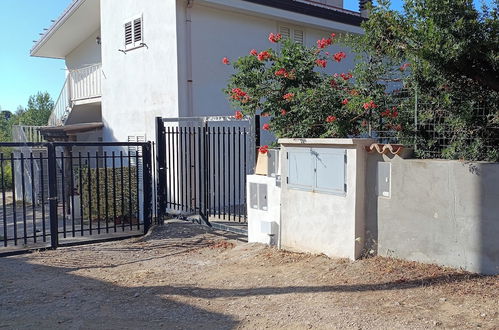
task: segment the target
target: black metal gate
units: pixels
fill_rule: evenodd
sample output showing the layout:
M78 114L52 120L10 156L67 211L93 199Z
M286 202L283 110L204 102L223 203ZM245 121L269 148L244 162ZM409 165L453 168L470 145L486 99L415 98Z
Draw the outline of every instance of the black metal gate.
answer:
M111 239L141 235L149 229L152 221L152 164L150 143L107 143L63 142L59 143L0 143L0 253L15 251L22 249L44 248L70 244L79 244L89 241Z
M172 217L187 220L201 220L211 226L211 222L215 221L246 222L247 217L246 202L246 175L252 171L255 161L255 152L259 137L258 125L247 119L237 120L233 117L164 118L157 117L158 207L158 216L161 222L167 217Z

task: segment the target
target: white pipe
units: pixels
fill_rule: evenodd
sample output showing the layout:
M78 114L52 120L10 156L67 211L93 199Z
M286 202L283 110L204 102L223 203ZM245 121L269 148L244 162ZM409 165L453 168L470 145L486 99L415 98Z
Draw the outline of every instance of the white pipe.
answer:
M192 24L191 15L191 9L194 3L194 0L187 0L186 11L186 21L185 19L186 27L186 66L187 100L187 116L190 117L194 115L193 110L193 87L192 50L192 31L191 22Z

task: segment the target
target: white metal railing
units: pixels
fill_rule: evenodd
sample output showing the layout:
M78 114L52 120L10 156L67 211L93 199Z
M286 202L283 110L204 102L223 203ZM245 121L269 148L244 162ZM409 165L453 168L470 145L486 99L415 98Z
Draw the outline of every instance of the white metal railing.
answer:
M71 86L71 97L72 101L91 98L97 97L101 97L101 63L75 70L71 70L69 74L70 78Z
M43 142L47 142L40 133L39 129L45 126L32 126L16 125L12 125L12 138L13 142L36 142L34 143Z
M73 106L74 101L96 98L101 96L101 84L102 66L101 63L78 69L70 70L60 94L56 102L48 123L49 126L60 126L64 124Z

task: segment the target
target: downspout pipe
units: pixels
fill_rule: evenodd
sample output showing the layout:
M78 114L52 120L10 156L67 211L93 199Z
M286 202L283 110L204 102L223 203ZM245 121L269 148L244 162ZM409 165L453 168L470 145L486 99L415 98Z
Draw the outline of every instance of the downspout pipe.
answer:
M193 79L192 56L192 29L191 10L194 4L194 0L187 0L185 20L186 34L186 67L187 101L187 117L194 117L193 108Z

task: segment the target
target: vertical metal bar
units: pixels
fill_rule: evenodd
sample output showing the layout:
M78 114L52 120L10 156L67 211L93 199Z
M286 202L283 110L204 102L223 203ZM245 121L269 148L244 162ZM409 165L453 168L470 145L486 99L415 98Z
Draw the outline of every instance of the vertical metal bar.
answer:
M14 243L17 247L17 212L16 199L15 176L15 170L14 155L15 154L11 153L10 162L11 160L11 170L12 188L12 192L13 200L12 205L13 213L12 211L13 219L13 225Z
M172 196L173 192L172 187L172 156L172 136L170 131L170 127L168 127L167 135L168 139L167 143L168 147L168 184L163 183L165 191L165 196L169 197L168 198L168 207L172 209ZM166 180L166 176L165 174L165 178Z
M239 175L238 180L238 202L237 207L238 221L241 222L241 205L242 201L241 200L241 194L242 176L241 159L242 155L241 154L241 127L238 127L238 168L237 166Z
M84 222L83 217L84 219L83 206L84 197L83 194L83 181L82 160L82 156L80 151L78 154L79 175L79 179L80 207L80 235L84 237Z
M189 172L188 178L189 186L189 196L188 200L189 204L189 212L192 212L192 135L191 128L189 125L189 130L187 140L187 146L188 144L187 150L188 156L188 160L187 164Z
M139 166L140 164L139 159L140 161L139 154L139 148L138 146L135 154L136 174L135 172L136 178L136 197L137 217L137 230L141 229L140 228L140 175ZM142 151L142 156L145 148L141 147L140 147ZM150 150L155 150L152 148L150 148ZM143 193L145 193L145 190L143 190ZM144 181L144 176L142 178ZM152 200L154 200L153 197Z
M101 227L100 220L101 222L100 215L100 177L99 154L97 150L96 153L96 159L95 157L96 163L96 197L97 217L97 231L99 235L101 232Z
M203 127L203 142L204 148L203 152L204 158L203 156L204 162L203 161L204 170L203 177L204 187L204 191L203 189L204 194L203 203L204 201L203 211L204 219L206 223L206 224L210 225L209 221L208 212L208 161L209 157L207 133L208 133L208 125L206 121Z
M255 115L254 119L255 123L255 144L257 150L260 146L261 133L260 128L260 115Z
M232 140L233 156L232 160L233 164L232 163L233 169L232 174L233 178L233 182L232 189L233 196L232 200L234 205L233 206L233 219L235 222L236 218L236 165L236 156L237 158L236 149L236 129L234 125L232 128Z
M7 221L6 212L6 202L5 187L4 166L4 154L0 152L0 162L1 180L2 202L3 227L3 245L6 247L8 243ZM13 173L14 169L12 169Z
M207 212L206 216L208 220L211 214L211 177L210 172L211 168L210 164L211 160L211 156L210 135L210 127L208 127L208 123L206 123L206 128L207 130L205 140L206 138L206 170L207 174L206 179L206 186L207 184L206 190L207 208L206 206Z
M44 160L43 153L41 152L39 157L40 161L40 173L41 199L41 203L42 223L42 232L43 242L46 242L46 227L45 208L45 181L44 183L45 175L44 168L43 163L44 165Z
M126 230L125 229L125 209L124 190L124 175L123 156L123 152L124 151L120 150L120 179L121 205L121 219L122 231Z
M133 229L132 218L133 213L132 208L132 186L131 167L131 161L130 152L127 153L128 169L128 217L130 230L132 230Z
M70 188L71 190L70 195L71 193L70 201L71 219L72 225L71 223L72 237L76 237L75 230L75 211L74 192L75 194L74 187L74 171L73 156L72 149L69 153L70 171Z
M115 233L117 230L117 217L116 188L116 170L115 157L116 159L115 151L112 151L112 171L113 171L112 175L113 199L113 227Z
M201 164L202 158L202 149L203 151L202 142L202 127L198 127L197 132L198 130L198 181L198 185L199 197L198 201L199 209L199 213L201 216L202 208L202 197L203 193L202 186L202 162Z
M180 158L179 160L180 152L180 136L179 127L175 127L176 144L177 144L175 159L175 166L177 175L175 179L175 183L177 192L175 198L175 203L177 206L177 210L180 210L180 204L181 206L180 199Z
M33 162L34 158L33 159L33 154L31 151L29 160L30 160L31 185L31 191L32 211L32 215L33 239L35 244L37 241L37 234L36 219L36 215L35 188L35 175Z
M152 174L151 169L152 168L151 163L151 145L149 141L143 148L143 180L144 202L144 233L148 233L151 223L151 198L152 194L151 189L151 178Z
M159 209L158 214L160 224L163 224L165 215L166 207L166 194L167 190L166 179L166 150L167 150L165 138L165 129L163 121L161 117L156 117L156 133L157 153L158 175L157 181L158 199L158 205Z
M216 148L216 131L215 127L212 127L210 134L211 137L209 141L210 145L211 158L210 167L210 214L214 216L216 215L216 190L217 186L216 181L216 161L217 157Z
M217 157L217 166L218 172L217 174L218 182L217 186L218 190L218 217L222 216L221 215L221 179L222 181L221 174L221 161L220 154L221 156L220 147L220 127L217 127L217 155L219 155L219 157Z
M230 221L231 213L231 161L231 141L230 136L231 138L231 131L229 126L227 129L227 171L228 176L227 181L227 190L228 204L224 209L228 208L227 209L228 220Z
M105 200L104 198L105 204L105 215L106 233L109 233L109 190L108 185L109 187L108 174L108 163L107 165L108 158L107 153L108 152L104 151L104 188Z
M92 235L93 230L92 217L92 201L93 203L91 189L92 185L91 164L90 152L87 152L87 168L88 192L88 198L89 228L89 235Z
M193 180L194 178L193 187L193 198L194 212L197 212L198 209L197 204L198 199L197 195L198 191L197 186L198 183L197 178L198 180L197 173L197 169L198 165L196 161L197 160L196 145L197 140L196 139L196 127L193 127L193 138L192 136L193 142L193 148L192 152L194 157L193 158Z
M26 202L25 181L25 175L26 173L25 168L24 155L22 152L20 155L20 164L22 173L21 176L21 188L22 196L23 224L23 238L24 244L27 244L27 235L28 237L27 230L26 207Z
M225 187L226 183L226 165L225 167L226 159L226 144L225 142L226 138L225 131L225 127L222 127L222 178L223 182L222 183L222 194L223 218L225 221L226 211L226 197L225 193L226 191Z
M182 130L182 151L181 156L182 154L182 163L181 167L182 171L182 210L188 211L187 200L187 194L188 190L187 185L187 170L188 172L187 163L187 127L183 127Z
M66 209L65 205L66 201L65 196L65 188L64 190L65 184L65 172L64 155L64 151L62 151L61 154L61 170L62 168L61 175L61 190L62 200L63 216L62 214L63 220L63 237L66 238Z
M47 144L48 154L48 163L49 185L49 204L50 226L51 244L51 248L56 249L58 246L58 215L57 209L58 205L57 188L57 178L56 157L55 146L51 143Z
M244 205L243 209L244 213L244 217L246 220L247 208L246 210L247 202L247 192L246 188L247 172L247 131L245 126L243 129L244 136L243 139L244 143L243 158L244 171L243 176L243 191Z

